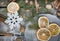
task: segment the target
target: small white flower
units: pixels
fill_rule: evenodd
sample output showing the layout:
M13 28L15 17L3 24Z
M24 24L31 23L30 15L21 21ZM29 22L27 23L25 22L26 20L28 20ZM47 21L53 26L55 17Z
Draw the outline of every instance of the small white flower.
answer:
M7 13L9 14L7 14L8 18L5 20L5 24L6 22L9 26L11 30L12 29L15 27L20 27L20 24L23 20L23 18L21 18L18 16L18 12L14 12L14 14Z

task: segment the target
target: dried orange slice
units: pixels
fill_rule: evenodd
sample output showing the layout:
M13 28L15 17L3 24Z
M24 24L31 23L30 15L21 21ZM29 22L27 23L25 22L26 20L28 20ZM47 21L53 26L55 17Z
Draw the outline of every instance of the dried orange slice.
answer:
M49 40L51 38L51 34L49 30L45 28L42 28L38 30L37 33L37 38L42 41L44 40L45 41Z
M19 5L15 2L11 2L7 7L8 12L13 13L14 13L14 12L19 10Z
M59 28L59 34L60 32L60 26Z
M40 17L38 20L38 26L41 28L45 28L49 25L49 21L47 17L43 16L44 17Z
M59 34L59 26L57 24L53 23L54 24L50 24L48 28L50 31L53 37L54 36L55 36Z

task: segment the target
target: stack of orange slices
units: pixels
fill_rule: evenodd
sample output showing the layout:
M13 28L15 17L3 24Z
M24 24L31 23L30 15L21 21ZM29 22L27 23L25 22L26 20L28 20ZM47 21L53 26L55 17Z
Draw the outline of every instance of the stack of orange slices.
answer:
M59 26L55 23L49 24L49 19L47 17L43 16L44 17L40 17L38 20L38 25L40 29L37 31L37 38L42 41L48 41L51 37L52 36L57 36L59 33Z

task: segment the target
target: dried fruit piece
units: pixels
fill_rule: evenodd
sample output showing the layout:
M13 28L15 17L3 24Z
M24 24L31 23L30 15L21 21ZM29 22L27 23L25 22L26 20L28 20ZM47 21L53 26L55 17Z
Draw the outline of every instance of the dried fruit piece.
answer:
M50 31L49 30L45 28L42 28L38 30L37 33L37 38L40 40L44 40L45 41L50 39L51 35Z
M19 5L15 2L11 2L7 7L8 12L13 13L19 10Z
M48 27L49 23L49 21L47 17L43 16L44 17L40 17L38 20L38 25L40 28L44 28Z
M54 36L55 36L59 34L59 26L57 24L53 23L54 24L50 24L48 28L50 31L53 37Z

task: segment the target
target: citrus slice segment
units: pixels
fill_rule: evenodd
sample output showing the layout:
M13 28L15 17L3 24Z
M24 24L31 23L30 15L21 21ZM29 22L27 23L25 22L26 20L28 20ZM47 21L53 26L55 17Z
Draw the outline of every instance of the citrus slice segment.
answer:
M50 31L49 30L45 28L42 28L38 30L37 33L37 38L42 41L42 40L46 41L50 39L51 35Z
M7 8L8 12L13 13L14 13L14 12L19 10L19 5L15 2L10 2L12 3L8 4Z
M40 17L38 20L38 26L41 28L45 28L49 25L49 21L47 17L43 16L44 17Z
M53 23L51 24L50 24L48 28L50 31L53 37L54 36L55 36L59 34L59 26L57 24Z

